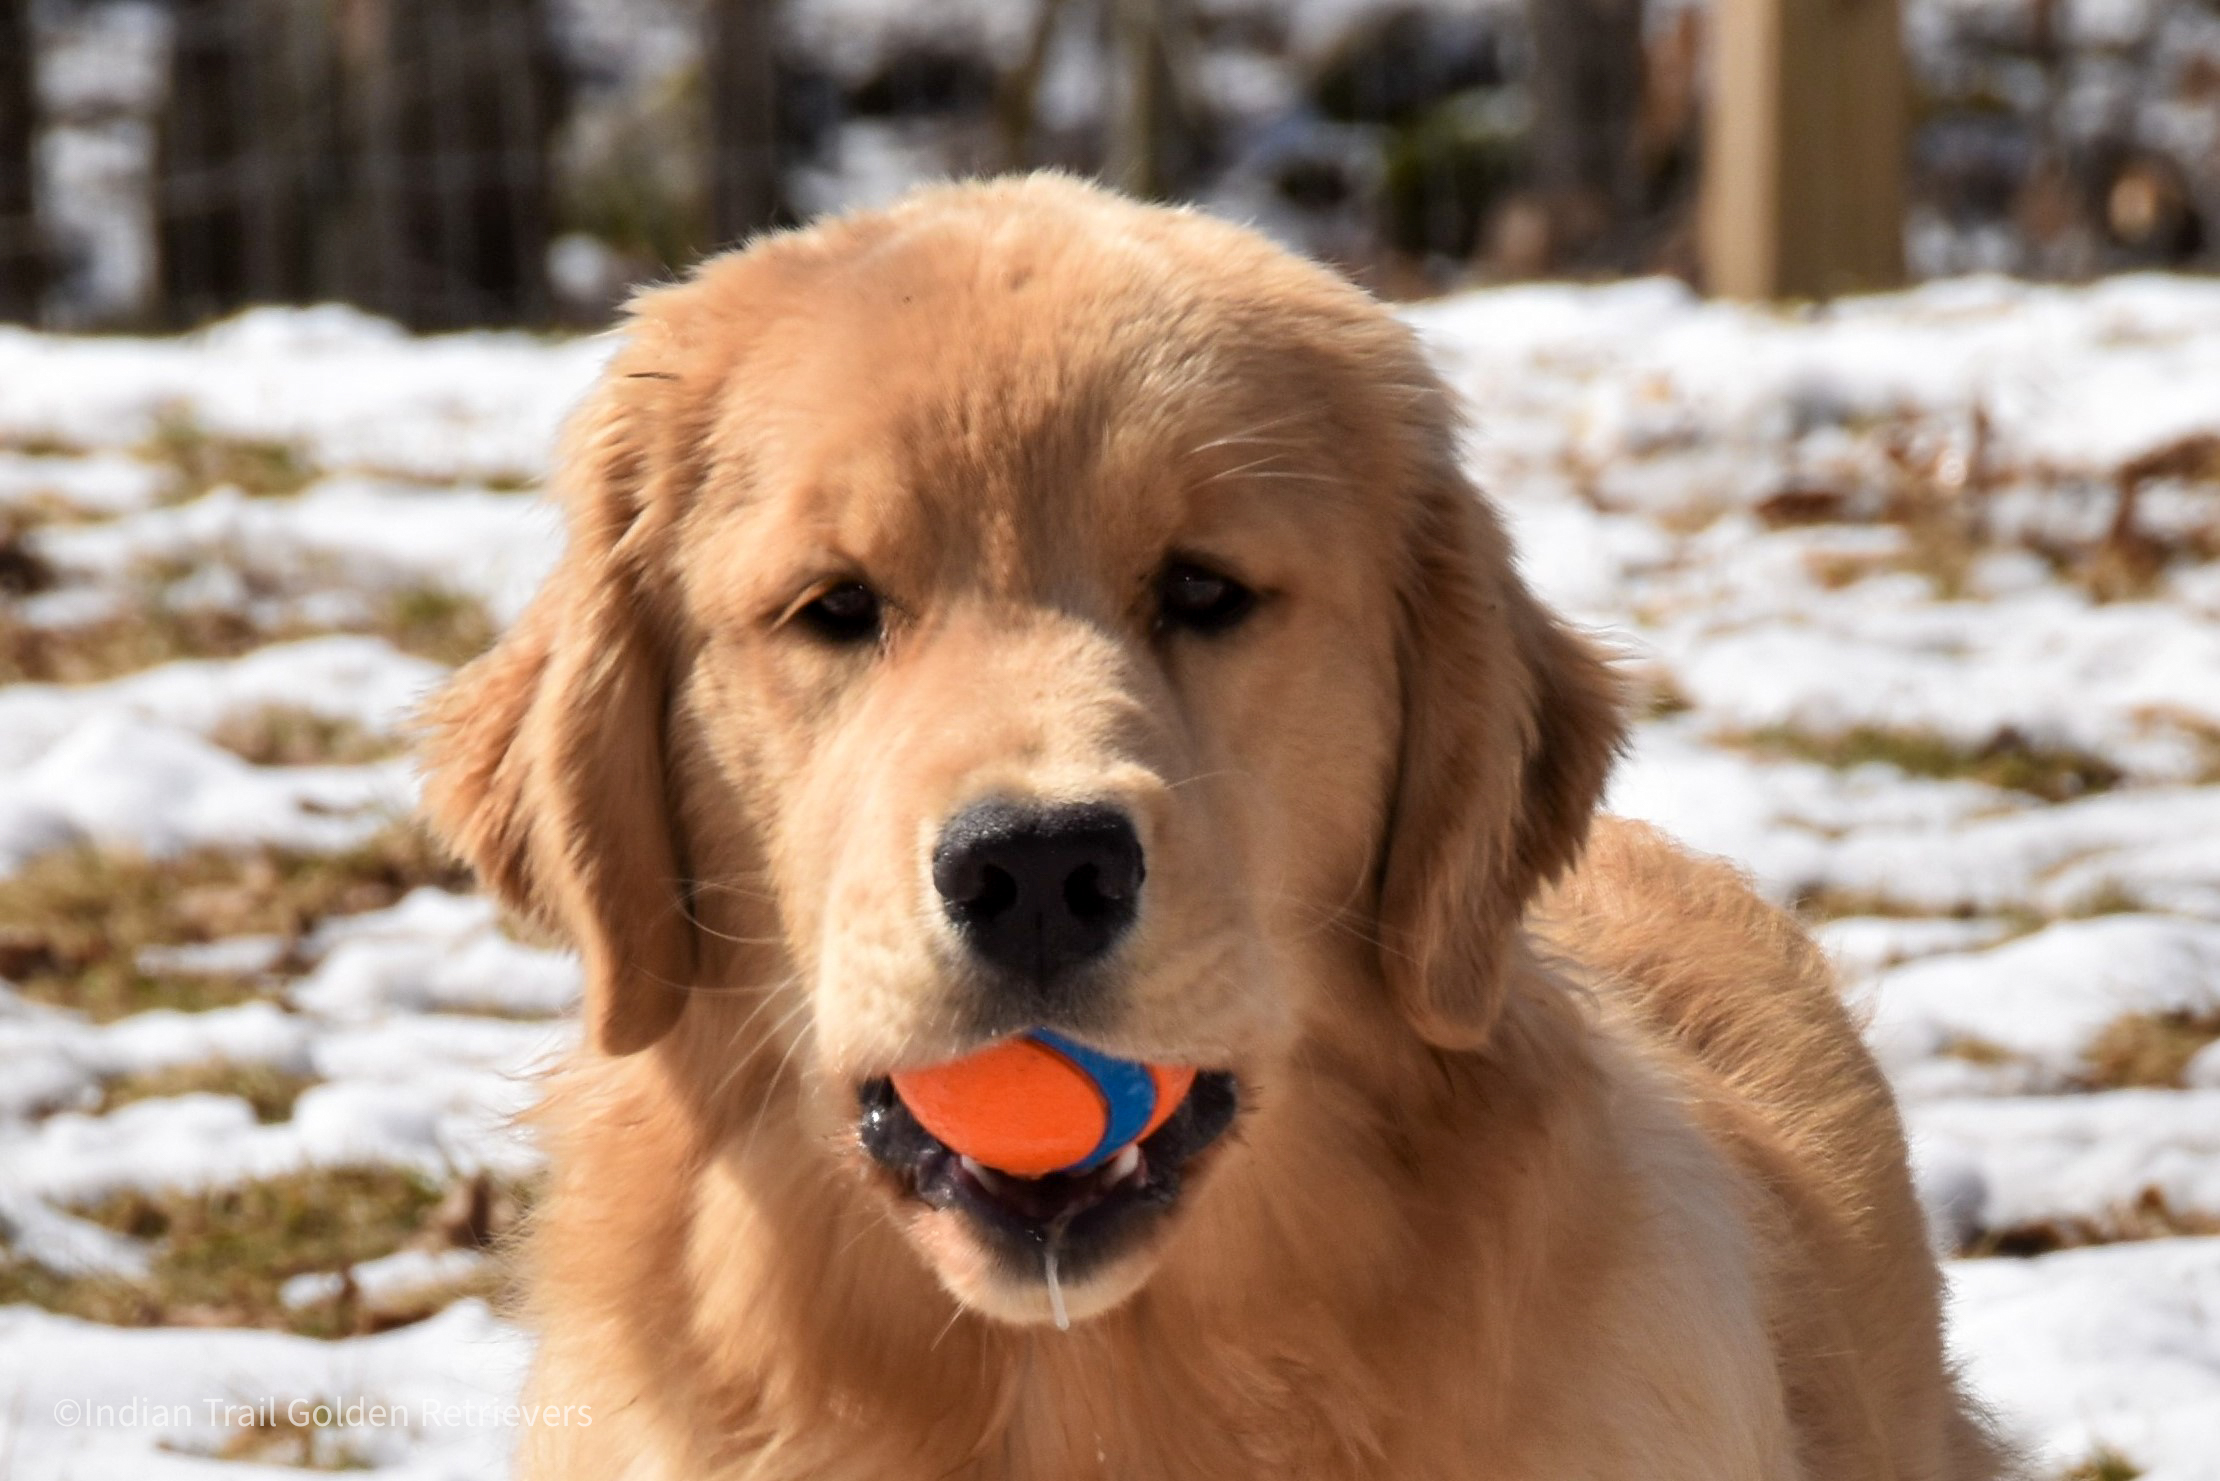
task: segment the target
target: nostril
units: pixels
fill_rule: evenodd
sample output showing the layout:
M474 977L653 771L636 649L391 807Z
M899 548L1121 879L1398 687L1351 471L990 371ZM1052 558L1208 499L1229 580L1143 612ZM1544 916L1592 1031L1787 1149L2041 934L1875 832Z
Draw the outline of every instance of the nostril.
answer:
M1064 897L1068 908L1083 920L1099 916L1115 903L1105 893L1102 887L1102 872L1095 864L1086 864L1073 872L1065 882Z
M1032 805L995 801L969 806L949 822L935 849L930 874L948 916L978 956L1024 980L1042 984L1104 954L1133 922L1143 871L1141 842L1124 812L1102 804Z
M981 881L977 889L967 898L959 902L968 912L978 916L990 916L1002 913L1017 902L1019 892L1017 882L1008 871L988 864L981 870Z
M1080 919L1093 920L1129 911L1143 872L1136 855L1131 862L1121 859L1083 863L1072 872L1065 882L1063 892L1067 907Z
M945 845L936 851L931 870L936 891L949 906L971 913L993 913L1015 902L1018 886L1008 871L992 863L985 849L961 845L953 847Z

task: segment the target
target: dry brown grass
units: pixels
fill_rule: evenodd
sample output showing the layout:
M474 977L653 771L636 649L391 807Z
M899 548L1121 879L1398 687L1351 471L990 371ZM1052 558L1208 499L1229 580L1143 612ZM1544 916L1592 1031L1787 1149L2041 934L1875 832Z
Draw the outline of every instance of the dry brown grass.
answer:
M1722 735L1720 741L1763 754L1790 757L1841 769L1879 762L1921 778L1972 780L2056 802L2110 790L2123 780L2123 773L2103 757L2071 747L2040 744L2009 728L1979 746L1968 746L1928 731L1862 726L1828 735L1786 726Z
M298 941L326 917L383 908L421 884L467 890L471 876L412 823L398 823L353 849L330 855L299 854L268 848L238 853L209 850L158 860L124 852L83 849L48 854L0 883L0 972L30 997L108 1020L153 1007L206 1008L243 1000L264 991L254 979L153 974L140 970L137 955L147 946L201 943L240 935L274 935Z
M1977 1035L1958 1034L1947 1037L1936 1051L1939 1056L1981 1066L2001 1066L2019 1062L2022 1057L2009 1049Z
M263 1125L287 1121L300 1094L316 1082L315 1078L266 1064L243 1064L216 1060L127 1074L107 1081L97 1113L102 1115L132 1102L199 1093L235 1096L248 1102Z
M186 415L174 414L161 419L151 437L137 451L140 458L176 469L178 477L171 496L179 500L194 497L220 486L229 486L255 497L284 497L298 493L316 478L317 470L301 450L284 442L234 438L210 432Z
M321 1472L347 1472L375 1470L375 1463L355 1450L352 1436L343 1429L315 1422L318 1413L337 1411L342 1401L334 1400L324 1412L311 1402L292 1404L267 1401L255 1418L230 1432L212 1455L218 1461Z
M323 715L311 710L289 706L271 706L225 716L208 738L215 744L254 764L288 766L363 764L391 758L405 749L405 742L396 737L373 733L350 719Z
M212 1191L119 1194L77 1212L102 1226L148 1243L154 1254L146 1279L59 1276L27 1262L0 1260L0 1304L19 1301L110 1325L255 1327L327 1338L382 1330L420 1320L463 1295L508 1299L500 1266L488 1268L463 1284L428 1292L410 1304L370 1311L344 1291L338 1300L289 1309L280 1298L281 1287L294 1275L336 1271L407 1248L491 1248L503 1241L528 1198L525 1190L491 1189L481 1180L442 1189L390 1167L313 1170Z
M2091 1089L2134 1088L2182 1088L2185 1068L2201 1050L2220 1039L2220 1010L2180 1011L2124 1015L2107 1025L2085 1054L2081 1082Z
M2200 1211L2175 1209L2160 1190L2148 1187L2134 1200L2096 1217L2033 1221L1979 1232L1961 1253L1972 1258L2001 1257L2028 1258L2074 1248L2180 1237L2220 1235L2220 1215Z
M2120 1453L2108 1447L2099 1446L2086 1460L2062 1474L2058 1481L2135 1481L2145 1473Z
M38 553L29 537L32 522L22 511L0 512L0 598L17 599L38 594L54 585L55 572L43 556Z
M369 630L385 637L402 651L455 667L478 656L490 647L499 630L491 616L477 599L435 586L413 586L389 593Z
M28 682L75 683L99 682L179 659L237 657L272 639L244 614L221 609L179 608L151 599L94 621L62 627L31 623L0 609L0 684Z
M88 683L106 681L174 660L235 658L267 644L336 632L365 632L382 636L403 651L455 666L488 648L498 628L476 599L437 587L409 585L382 595L362 621L322 626L295 623L263 624L241 611L220 607L177 604L167 594L178 570L142 571L121 608L95 620L63 626L30 623L0 607L0 684L25 682ZM8 556L0 545L0 577L4 577Z

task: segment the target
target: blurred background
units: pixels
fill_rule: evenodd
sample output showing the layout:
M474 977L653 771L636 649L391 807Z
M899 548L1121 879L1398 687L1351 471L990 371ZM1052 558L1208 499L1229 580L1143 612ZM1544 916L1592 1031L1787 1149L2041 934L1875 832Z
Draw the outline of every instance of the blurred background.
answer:
M1243 217L1393 297L1527 277L1651 273L1801 295L1981 269L2069 280L2127 268L2212 266L2220 195L2220 8L2200 0L1781 0L486 0L9 0L0 7L0 316L65 328L185 327L254 303L344 300L418 328L601 323L626 284L665 273L750 232L888 198L917 178L1055 165ZM1790 193L1835 174L1855 200L1829 235L1856 235L1853 217L1901 218L1900 234L1770 272L1735 267L1758 247L1705 239L1703 193L1760 190L1768 149ZM1763 231L1755 197L1737 202L1743 233Z
M415 824L411 721L423 697L516 617L561 548L544 487L559 425L604 366L624 295L757 232L887 200L927 178L1051 165L1250 222L1389 299L1473 414L1467 455L1539 592L1619 654L1637 706L1608 805L1739 863L1829 951L1904 1110L1919 1188L1952 1289L1952 1347L2048 1481L2220 1481L2220 263L2220 0L0 0L0 1477L7 1481L247 1481L322 1468L477 1481L506 1473L532 1335L516 1318L510 1244L542 1187L528 1113L547 1064L575 1044L576 960L507 917Z

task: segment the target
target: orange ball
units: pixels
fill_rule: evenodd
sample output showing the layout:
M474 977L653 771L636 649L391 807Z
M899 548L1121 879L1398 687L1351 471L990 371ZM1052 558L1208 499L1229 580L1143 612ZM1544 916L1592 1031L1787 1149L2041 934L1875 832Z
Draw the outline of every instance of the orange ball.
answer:
M1023 1177L1091 1170L1159 1128L1186 1095L1197 1072L1192 1066L1146 1065L1107 1055L1047 1030L1033 1030L954 1061L891 1075L897 1094L923 1127L950 1148L996 1171Z

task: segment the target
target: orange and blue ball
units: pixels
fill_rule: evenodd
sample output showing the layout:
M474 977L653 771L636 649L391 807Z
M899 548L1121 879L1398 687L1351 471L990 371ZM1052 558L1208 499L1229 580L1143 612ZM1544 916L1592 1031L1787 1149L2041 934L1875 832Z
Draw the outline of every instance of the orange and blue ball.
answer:
M1108 1055L1046 1029L1035 1029L956 1060L892 1075L895 1091L923 1127L951 1149L999 1172L1021 1177L1090 1172L1159 1128L1185 1097L1197 1073L1192 1066L1144 1064Z

